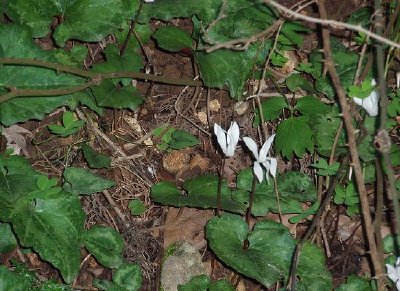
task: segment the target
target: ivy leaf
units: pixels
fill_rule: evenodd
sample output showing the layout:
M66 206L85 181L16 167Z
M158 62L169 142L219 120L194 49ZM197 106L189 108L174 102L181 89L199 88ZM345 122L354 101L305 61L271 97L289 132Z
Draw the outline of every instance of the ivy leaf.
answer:
M331 156L332 148L336 135L340 125L341 121L338 108L334 106L331 109L331 111L324 114L313 116L312 121L313 122L309 122L313 130L314 134L314 141L317 147L318 153L327 157ZM342 154L348 150L345 147L346 143L345 136L344 132L342 131L339 137L338 144L337 148L335 152L335 156Z
M328 165L327 161L324 159L319 159L317 162L310 165L311 166L317 169L317 174L323 176L332 176L336 174L339 168L340 164L341 163L336 162L332 164Z
M310 128L307 123L309 118L305 116L298 117L291 117L285 120L278 125L276 134L275 145L278 152L282 152L284 157L291 158L294 152L296 156L301 157L307 150L312 152L314 145L312 141L312 132Z
M135 50L135 49L128 45L123 56L121 56L118 46L114 44L107 46L104 50L105 55L107 61L103 63L93 65L93 70L100 73L121 72L138 72L143 66L143 62L141 57ZM115 86L120 80L126 86L130 84L132 78L125 78L121 79L111 79Z
M111 158L109 156L102 154L98 153L92 149L89 145L85 144L83 144L81 148L83 152L85 158L89 166L90 167L96 169L103 168L107 168L109 167L111 162Z
M163 26L158 28L156 32L152 35L156 40L159 47L168 51L173 52L178 52L184 49L192 50L193 45L193 41L189 34L181 28L174 26Z
M217 208L218 177L213 175L202 175L184 182L183 188L186 190L186 194L182 194L180 190L172 183L165 181L157 183L151 187L151 198L156 202L165 205L169 205L177 207L187 206L187 207L210 208ZM221 189L221 206L223 210L243 214L244 212L240 204L233 200L231 196L231 192L227 185L226 181L223 181Z
M11 225L12 224L6 223L0 223L0 233L2 234L0 237L0 254L5 254L10 252L15 249L18 245L17 239L16 238L12 230Z
M71 193L79 195L84 194L90 194L100 192L105 189L107 189L114 186L114 182L95 175L89 171L82 168L71 167L67 167L64 171L63 176L65 180L63 188L67 191Z
M362 99L366 98L371 95L372 91L374 91L375 87L372 82L370 78L367 79L363 81L361 85L350 85L348 88L348 96L352 97L356 97Z
M252 75L254 63L259 61L261 57L266 55L272 43L267 40L261 49L259 44L252 45L245 51L236 51L221 49L210 53L200 52L195 52L195 59L199 66L200 75L206 86L220 88L226 85L230 91L230 96L238 100L242 97L245 85L248 78Z
M146 210L146 208L144 204L141 200L137 199L134 199L129 202L128 207L130 210L132 215L139 215L143 214Z
M128 108L132 110L136 109L143 103L144 99L140 95L140 94L135 87L128 85L130 86L116 87L111 80L105 80L98 86L91 87L91 89L98 105L103 107L107 107L121 109Z
M322 102L317 98L313 96L305 96L297 100L297 102L295 108L297 110L301 113L308 116L311 116L319 114L323 114L328 112L332 109L329 105L325 104Z
M79 130L84 124L84 122L80 120L75 119L73 113L69 111L65 111L62 117L62 121L63 125L61 126L56 124L52 124L48 125L48 127L52 133L65 137L75 133L79 131Z
M47 89L62 88L79 85L86 81L85 79L73 75L63 74L59 74L54 70L30 66L12 66L8 65L0 67L0 88L5 87L9 88L14 87L25 89ZM15 98L6 102L0 104L0 122L7 126L30 119L42 119L45 113L51 112L56 108L68 104L68 100L74 98L75 94L69 95L45 97L38 96L34 98L28 97ZM14 24L2 24L0 27L0 46L3 50L5 57L16 58L28 58L39 59L45 61L54 62L58 61L56 55L60 53L60 50L43 51L33 42L31 32L27 27Z
M85 232L83 236L83 240L84 244L87 249L103 266L114 269L122 265L123 262L122 257L122 252L124 248L124 241L119 233L113 229L109 227L95 225Z
M142 279L141 270L139 265L134 263L125 263L119 267L113 275L113 282L119 286L121 288L123 288L123 290L134 291L140 290L140 289L142 285Z
M354 274L352 274L346 279L346 283L341 284L337 289L334 290L339 291L359 291L357 290L370 291L375 290L372 286L370 281L364 278L358 276Z
M199 144L199 143L198 139L191 134L186 131L182 130L175 130L171 135L171 139L168 143L171 148L177 150L182 149L193 146Z
M0 155L0 164L6 171L0 172L0 214L0 220L11 223L21 245L27 248L33 248L40 256L44 260L48 261L59 269L65 281L71 283L79 271L81 254L80 250L81 244L81 234L84 229L84 223L85 217L78 197L62 190L55 193L49 197L30 199L27 194L39 190L37 183L39 178L43 175L33 170L24 158L17 156L8 156ZM49 182L47 187L54 182Z
M77 39L88 42L94 42L101 41L106 36L121 27L127 16L134 13L135 11L129 1L115 0L81 0L68 3L63 14L65 20L56 29L54 33L54 38L59 46L63 46L68 39Z
M288 89L292 92L296 92L302 89L308 92L312 93L316 92L315 91L312 84L307 80L299 74L291 74L286 80L286 85Z
M273 120L277 118L282 114L282 110L290 107L287 104L285 99L282 97L271 97L266 100L261 102L262 109L264 120ZM253 124L254 126L258 126L260 123L260 113L258 109Z
M275 284L278 280L285 280L288 275L291 260L295 246L295 242L287 229L281 224L271 220L265 220L257 222L251 232L246 223L240 216L225 214L221 216L212 218L206 225L206 236L213 251L224 263L241 273L256 280L268 288ZM300 255L297 273L300 279L297 283L299 290L304 290L310 286L310 290L330 290L332 287L332 277L325 267L324 257L321 250L310 244L305 244ZM248 243L248 248L244 247L246 239Z
M1 289L4 290L29 290L31 289L31 285L28 278L18 275L15 271L13 272L3 265L0 265L0 275Z

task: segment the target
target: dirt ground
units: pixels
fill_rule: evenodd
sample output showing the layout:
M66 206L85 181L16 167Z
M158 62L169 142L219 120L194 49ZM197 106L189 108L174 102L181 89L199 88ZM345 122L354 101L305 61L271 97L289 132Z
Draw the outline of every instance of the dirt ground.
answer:
M255 281L242 277L220 262L208 251L204 233L204 225L215 213L211 210L185 208L181 210L152 203L149 196L151 185L162 180L170 181L179 185L185 180L203 173L217 173L220 159L209 125L215 122L225 127L234 119L240 124L243 135L258 136L257 129L252 127L253 111L256 105L252 99L239 104L233 101L226 90L200 88L200 90L138 81L136 86L147 100L136 113L126 110L106 110L104 116L98 117L84 107L80 109L82 116L88 115L95 119L95 125L88 124L79 133L66 138L53 138L46 126L59 120L63 112L62 108L38 121L30 121L19 125L31 132L25 136L27 143L26 149L30 162L37 171L60 178L64 167L68 165L87 167L80 148L82 142L87 142L96 150L112 157L112 168L107 170L98 170L98 174L116 181L116 186L103 193L80 197L87 216L86 228L96 224L111 226L122 235L126 243L124 260L141 264L144 281L142 290L157 290L160 282L160 267L164 250L171 244L178 241L187 241L196 247L209 267L209 272L214 279L227 277L238 286L238 290L267 290ZM332 272L335 286L340 285L348 275L369 273L368 264L365 258L365 247L358 216L350 220L342 206L331 205L324 214L323 222L312 239L326 251L328 269ZM174 78L196 78L192 57L179 54L167 53L157 49L151 42L144 50L152 72ZM201 141L199 146L183 150L168 152L159 150L155 145L159 142L150 132L163 124L168 124L175 128L188 130ZM100 266L93 257L83 250L80 274L73 284L83 290L97 290L92 287L92 278L111 279L111 271ZM0 258L2 263L9 264L9 259L25 260L29 268L35 270L41 278L61 280L58 272L34 253L22 254L18 250ZM249 157L240 153L227 161L227 179L232 185L238 171L251 165ZM310 157L306 155L301 159L279 160L278 171L297 170L309 172ZM134 198L140 199L146 206L146 212L139 216L131 215L127 204ZM292 234L299 239L307 228L308 222L294 224L286 223ZM332 15L338 19L343 18L341 1L332 1ZM92 56L89 62L102 61L95 56L103 50L101 44L91 44ZM190 23L186 20L175 20L173 24L190 29ZM273 132L277 124L271 123L266 125L268 132ZM273 92L273 84L267 84L265 93ZM255 88L254 83L249 82L247 90L251 93ZM365 3L351 1L352 8ZM2 137L0 150L4 150L6 141ZM291 70L280 72L283 76L289 74ZM276 215L270 214L269 218L278 219ZM382 233L388 233L390 229L383 229ZM290 216L284 216L286 222Z

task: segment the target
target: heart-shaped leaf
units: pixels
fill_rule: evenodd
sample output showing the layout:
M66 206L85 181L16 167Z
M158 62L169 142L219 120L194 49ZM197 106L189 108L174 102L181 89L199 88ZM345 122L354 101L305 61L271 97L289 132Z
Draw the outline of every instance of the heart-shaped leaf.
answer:
M211 248L220 259L229 266L247 276L255 279L266 287L270 287L278 281L287 276L295 243L290 234L282 224L269 220L258 222L251 233L246 223L240 216L232 215L222 215L224 216L212 218L207 224L206 229L206 235ZM244 248L245 240L247 239L249 244L248 248Z
M280 280L286 280L288 275L291 262L296 243L285 226L277 222L270 220L265 220L257 222L251 232L241 216L226 214L222 216L213 218L207 223L206 230L206 236L213 251L222 261L239 272L247 276L255 279L266 287L270 287ZM326 270L324 256L321 250L312 244L306 243L301 250L297 270L300 280L296 283L300 290L331 290L332 286L332 278L330 273Z

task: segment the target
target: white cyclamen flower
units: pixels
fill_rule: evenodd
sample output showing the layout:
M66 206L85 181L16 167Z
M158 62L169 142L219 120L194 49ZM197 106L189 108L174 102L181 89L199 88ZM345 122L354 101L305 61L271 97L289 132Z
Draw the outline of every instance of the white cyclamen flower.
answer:
M355 103L363 107L367 112L370 116L377 116L379 107L378 100L378 96L376 91L374 89L368 97L362 99L357 97L354 97L353 99ZM376 85L376 83L375 79L372 79L371 85Z
M244 137L243 140L246 145L253 154L256 160L253 167L255 175L260 183L262 182L264 177L263 172L261 165L265 168L267 181L270 173L275 179L276 175L277 165L277 161L275 158L267 156L274 139L275 133L264 143L259 152L258 151L258 147L256 143L252 138L248 137Z
M398 257L394 266L387 264L386 263L387 270L387 274L390 280L392 280L396 285L397 290L400 291L400 257Z
M224 154L228 157L232 157L234 154L235 148L238 142L239 138L239 128L238 123L234 122L232 123L231 123L230 127L227 132L221 128L218 124L214 123L214 132L217 137L217 140Z

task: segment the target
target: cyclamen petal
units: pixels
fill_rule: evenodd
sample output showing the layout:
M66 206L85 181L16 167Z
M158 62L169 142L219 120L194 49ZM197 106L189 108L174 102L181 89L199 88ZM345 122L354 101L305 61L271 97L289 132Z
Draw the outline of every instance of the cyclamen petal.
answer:
M243 137L243 140L245 144L248 148L253 154L256 160L260 159L259 158L258 151L258 147L256 143L252 138L248 137Z
M221 128L218 124L214 123L214 134L217 136L217 140L224 154L228 157L234 156L234 152L239 139L239 127L236 122L232 122L228 132L227 132Z
M254 173L256 176L260 184L263 180L263 176L264 177L262 168L260 164L261 163L255 162L254 161L254 165L253 167Z
M363 107L367 112L370 116L376 116L378 115L379 107L378 96L376 91L375 90L371 92L370 96L367 97L362 99L357 97L352 98L356 104ZM372 79L371 85L376 85L376 83L375 79Z
M275 134L271 136L267 139L267 140L263 145L261 149L259 155L260 161L261 163L263 159L266 159L271 146L274 140Z
M274 178L276 177L277 165L277 160L274 158L270 158L270 173Z
M254 172L259 182L263 182L263 170L261 165L265 168L266 172L266 178L269 183L269 174L275 178L277 169L277 160L272 157L268 157L268 153L273 142L275 135L272 135L263 145L259 153L258 152L258 147L256 143L252 138L248 137L243 137L243 140L246 145L253 154L256 160L253 167Z
M392 280L396 285L397 290L400 291L400 258L397 258L395 265L396 266L391 266L393 265L386 264L387 270L387 274L390 280Z
M235 122L233 122L228 130L227 135L227 151L226 155L229 156L233 156L237 144L239 140L239 136L240 132L238 124Z

